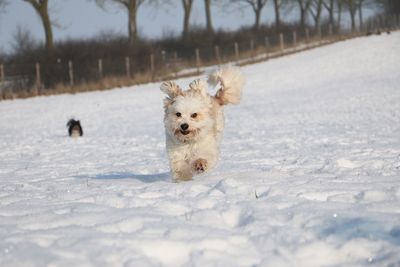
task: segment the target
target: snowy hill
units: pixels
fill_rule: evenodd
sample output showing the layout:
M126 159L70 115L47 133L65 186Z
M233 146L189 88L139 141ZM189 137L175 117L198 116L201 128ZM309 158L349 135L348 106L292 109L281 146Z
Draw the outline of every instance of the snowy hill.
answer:
M400 32L395 34L360 38L242 68L247 80L242 104L226 108L226 126L222 147L222 157L216 170L191 182L173 183L170 178L164 143L162 95L156 84L106 91L0 102L0 266L400 266ZM82 121L84 138L72 139L67 136L66 121L73 116ZM186 86L193 78L176 81Z

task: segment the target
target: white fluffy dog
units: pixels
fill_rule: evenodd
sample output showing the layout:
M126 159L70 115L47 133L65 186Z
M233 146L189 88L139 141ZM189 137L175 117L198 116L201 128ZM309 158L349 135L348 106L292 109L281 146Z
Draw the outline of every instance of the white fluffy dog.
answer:
M208 77L208 82L215 87L218 83L220 87L215 96L209 95L207 83L203 80L195 80L189 85L189 89L184 91L176 84L170 81L162 83L160 90L169 96L164 100L165 116L164 120L166 135L166 144L172 175L176 181L181 181L190 180L195 175L205 172L214 168L219 157L219 147L224 126L223 106L227 104L236 104L240 102L242 89L244 85L244 78L241 72L238 68L230 67L215 72Z

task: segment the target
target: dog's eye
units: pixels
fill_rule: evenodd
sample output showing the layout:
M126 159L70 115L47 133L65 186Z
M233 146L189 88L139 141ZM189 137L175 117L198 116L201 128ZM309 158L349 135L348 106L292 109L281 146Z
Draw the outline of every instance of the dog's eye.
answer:
M196 118L198 114L196 113L195 113L191 114L191 116L192 118Z
M176 115L177 117L181 117L181 113L179 112L177 112Z

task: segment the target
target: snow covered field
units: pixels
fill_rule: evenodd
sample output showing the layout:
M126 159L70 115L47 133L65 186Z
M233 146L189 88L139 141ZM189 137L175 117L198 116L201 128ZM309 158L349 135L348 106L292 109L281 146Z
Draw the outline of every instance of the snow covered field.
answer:
M222 156L216 171L189 182L173 183L170 178L164 143L162 100L164 96L154 84L108 91L46 97L0 102L0 266L283 266L400 266L400 32L389 35L365 37L339 43L243 68L247 80L242 104L226 108L226 126L222 147ZM66 121L74 116L82 121L84 138L76 139L67 138ZM186 86L193 78L177 81Z

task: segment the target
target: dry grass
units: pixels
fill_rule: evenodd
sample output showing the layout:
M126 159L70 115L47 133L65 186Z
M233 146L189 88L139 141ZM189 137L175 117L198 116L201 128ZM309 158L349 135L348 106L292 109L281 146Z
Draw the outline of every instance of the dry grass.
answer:
M46 89L33 87L25 91L21 91L14 93L8 90L5 90L0 98L4 99L27 98L36 96L41 95L43 96L61 94L74 94L79 92L98 91L106 90L130 86L147 83L152 81L152 75L149 73L137 73L134 77L130 78L123 76L114 76L106 77L98 81L94 81L86 83L83 83L72 86L60 83L56 85L52 88Z
M150 72L140 73L136 73L133 77L121 76L107 76L100 80L86 83L82 83L72 86L64 84L58 84L52 88L38 88L34 87L27 90L21 91L14 93L8 90L0 91L0 100L3 99L27 98L42 95L71 94L81 92L109 90L115 88L127 87L146 83L192 76L199 74L196 69L196 63L192 61L185 61L180 63L181 68L193 68L195 71L182 75L178 75L178 68L175 67L170 69L164 68L157 70L154 74ZM331 43L357 37L356 34L342 36L326 36L321 39L315 37L310 39L308 45L304 46L300 49L285 51L281 54L279 44L274 46L269 47L268 51L269 57L258 57L261 55L265 55L266 51L265 47L261 46L257 47L252 51L240 51L239 60L241 61L240 65L244 65L251 64L269 59L310 49ZM206 62L201 62L201 67L212 66L236 61L235 55L222 58L219 63L217 59L213 59ZM305 39L297 39L297 45L306 44ZM293 48L293 44L285 44L285 48Z

